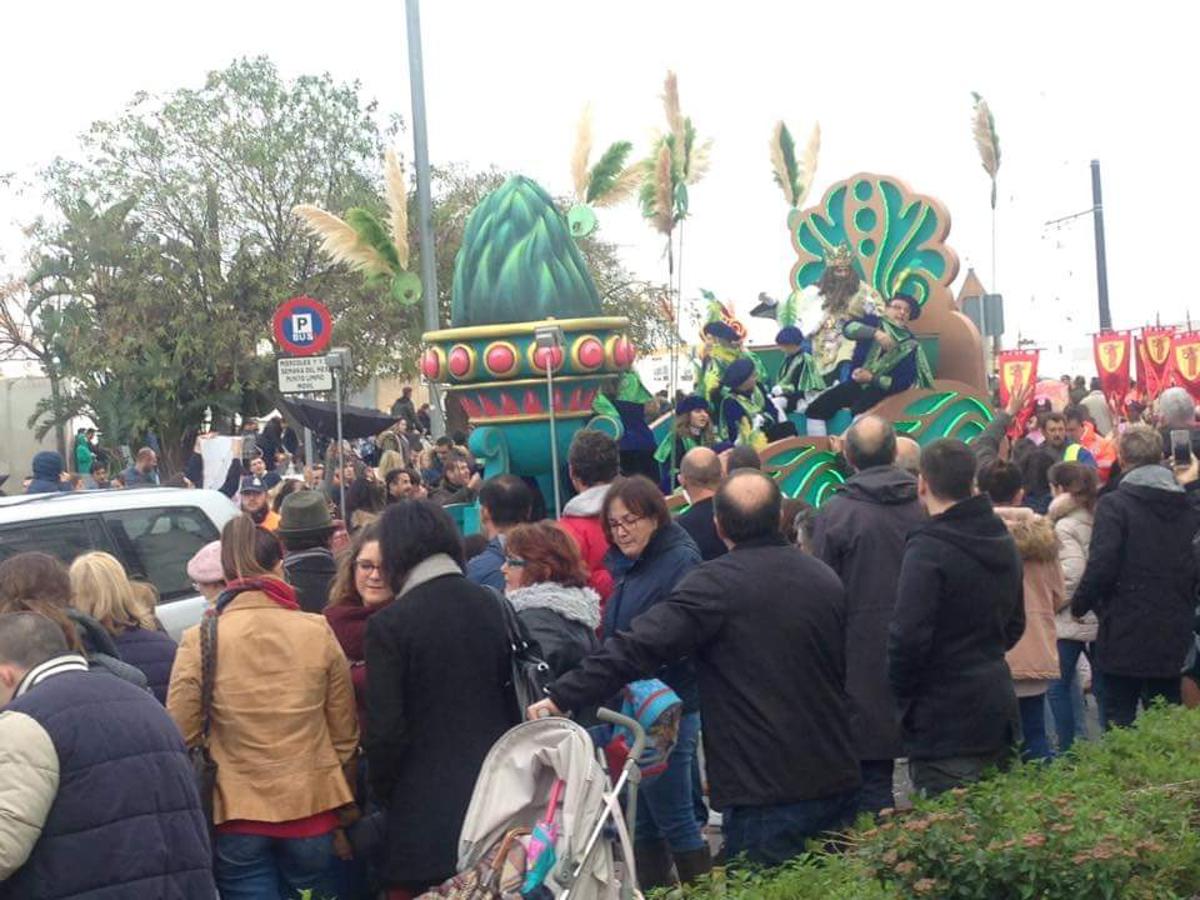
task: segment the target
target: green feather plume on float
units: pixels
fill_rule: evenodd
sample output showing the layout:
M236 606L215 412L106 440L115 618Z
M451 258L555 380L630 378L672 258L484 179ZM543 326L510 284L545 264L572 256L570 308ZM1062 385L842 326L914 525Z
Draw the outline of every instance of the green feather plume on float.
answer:
M628 141L618 141L609 146L594 165L589 168L592 146L591 107L585 107L579 123L571 165L576 204L568 211L567 220L572 236L576 238L586 237L596 229L598 222L594 209L614 206L633 195L641 183L643 175L640 165L625 165L634 146Z
M386 153L384 170L388 218L386 226L375 213L360 206L346 210L344 219L312 205L298 204L292 211L313 235L321 239L323 250L334 260L362 273L370 286L386 286L390 297L401 304L412 305L420 300L422 291L420 279L408 269L410 260L407 215L407 187L403 170L394 153L390 150Z

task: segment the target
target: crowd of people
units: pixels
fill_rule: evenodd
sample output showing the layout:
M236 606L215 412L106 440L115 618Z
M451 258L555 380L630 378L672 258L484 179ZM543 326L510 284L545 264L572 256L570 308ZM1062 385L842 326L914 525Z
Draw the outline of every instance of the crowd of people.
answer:
M634 852L643 888L692 881L710 869L715 822L727 857L775 866L801 853L807 841L898 804L903 760L913 789L934 796L1024 761L1046 761L1088 736L1088 697L1096 698L1101 728L1130 726L1147 703L1198 700L1194 622L1200 575L1193 545L1200 527L1200 469L1171 454L1171 431L1200 435L1192 398L1171 388L1155 404L1156 425L1099 417L1082 401L1060 414L1041 408L1018 430L1023 390L970 445L944 438L919 448L880 417L861 415L834 444L850 474L820 510L787 498L748 444L722 452L686 436L708 424L686 407L677 421L679 498L669 505L657 479L628 472L620 444L597 430L580 430L566 455L573 495L556 521L547 518L537 485L512 474L483 480L468 450L446 438L424 448L403 414L370 453L294 477L253 458L237 485L242 512L188 563L187 575L209 602L204 618L175 644L155 618L155 596L105 553L85 553L67 566L45 553L22 553L0 563L0 702L0 896L67 896L124 889L184 897L414 897L456 874L459 833L483 758L502 733L524 718L571 713L586 725L632 681L656 677L679 699L680 717L664 767L639 796ZM505 602L552 673L543 699L522 710L513 685ZM444 505L477 501L482 534L465 539Z

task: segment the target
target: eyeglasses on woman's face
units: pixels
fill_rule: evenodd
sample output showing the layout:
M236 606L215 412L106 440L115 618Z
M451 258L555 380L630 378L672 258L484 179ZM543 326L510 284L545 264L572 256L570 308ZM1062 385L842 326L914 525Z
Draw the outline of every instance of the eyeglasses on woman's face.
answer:
M506 556L504 561L504 565L510 568L522 568L526 566L526 560L518 557Z
M355 564L358 571L364 575L368 576L374 574L378 574L382 575L382 566L374 561L363 559L358 559Z
M612 532L623 531L630 531L640 522L647 517L630 513L618 518L610 518L607 520L609 528Z

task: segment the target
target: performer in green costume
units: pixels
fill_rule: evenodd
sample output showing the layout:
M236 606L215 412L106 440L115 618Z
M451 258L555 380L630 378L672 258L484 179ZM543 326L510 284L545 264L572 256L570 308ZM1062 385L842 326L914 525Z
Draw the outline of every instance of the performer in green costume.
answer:
M675 418L671 429L659 444L655 457L662 467L661 485L665 493L670 493L674 490L675 478L682 457L690 450L702 446L710 447L717 442L711 418L710 405L703 397L694 394L683 397L675 407Z
M890 301L883 319L870 316L848 322L844 330L845 336L856 343L850 369L850 380L826 391L807 408L806 415L811 419L830 419L839 409L848 408L856 415L871 408L888 396L902 392L912 387L928 388L933 384L932 372L917 338L908 327L908 323L919 318L921 307L914 297L897 293Z

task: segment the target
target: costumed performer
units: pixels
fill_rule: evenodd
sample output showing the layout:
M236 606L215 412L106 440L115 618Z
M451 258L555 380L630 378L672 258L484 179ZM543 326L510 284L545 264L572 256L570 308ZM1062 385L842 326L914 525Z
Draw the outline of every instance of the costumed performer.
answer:
M717 443L710 412L712 408L704 397L693 394L681 398L675 408L675 417L672 427L659 445L655 457L661 467L660 485L668 495L673 492L680 461L687 452L697 447L710 447Z
M790 423L779 423L775 409L758 380L758 374L754 363L749 357L743 357L729 364L721 381L724 389L721 407L721 425L730 443L737 445L748 445L759 451L770 441L795 434L795 428Z
M620 458L620 470L623 475L629 476L641 474L657 482L659 477L659 467L655 459L656 443L653 432L647 423L647 404L656 403L655 398L643 384L636 373L629 370L620 376L615 385L609 387L609 399L617 411L624 431L618 443Z
M783 416L793 412L804 412L808 402L826 387L825 382L817 370L817 366L811 354L805 350L805 340L803 332L793 324L785 324L776 337L776 343L784 354L771 394L777 408Z
M861 279L854 265L854 253L843 243L831 249L825 258L825 269L816 285L811 285L801 290L796 323L811 339L812 351L818 370L828 386L848 381L851 373L851 362L855 347L854 341L844 335L845 325L852 320L881 315L884 305L877 291L867 282Z
M932 372L918 340L907 324L919 318L922 309L916 299L908 295L898 294L892 297L886 308L884 318L870 316L847 323L844 330L847 338L856 343L851 362L851 380L831 388L814 400L806 411L807 418L829 420L839 409L848 408L856 415L866 411L888 396L902 392L914 386L924 388L932 386Z

